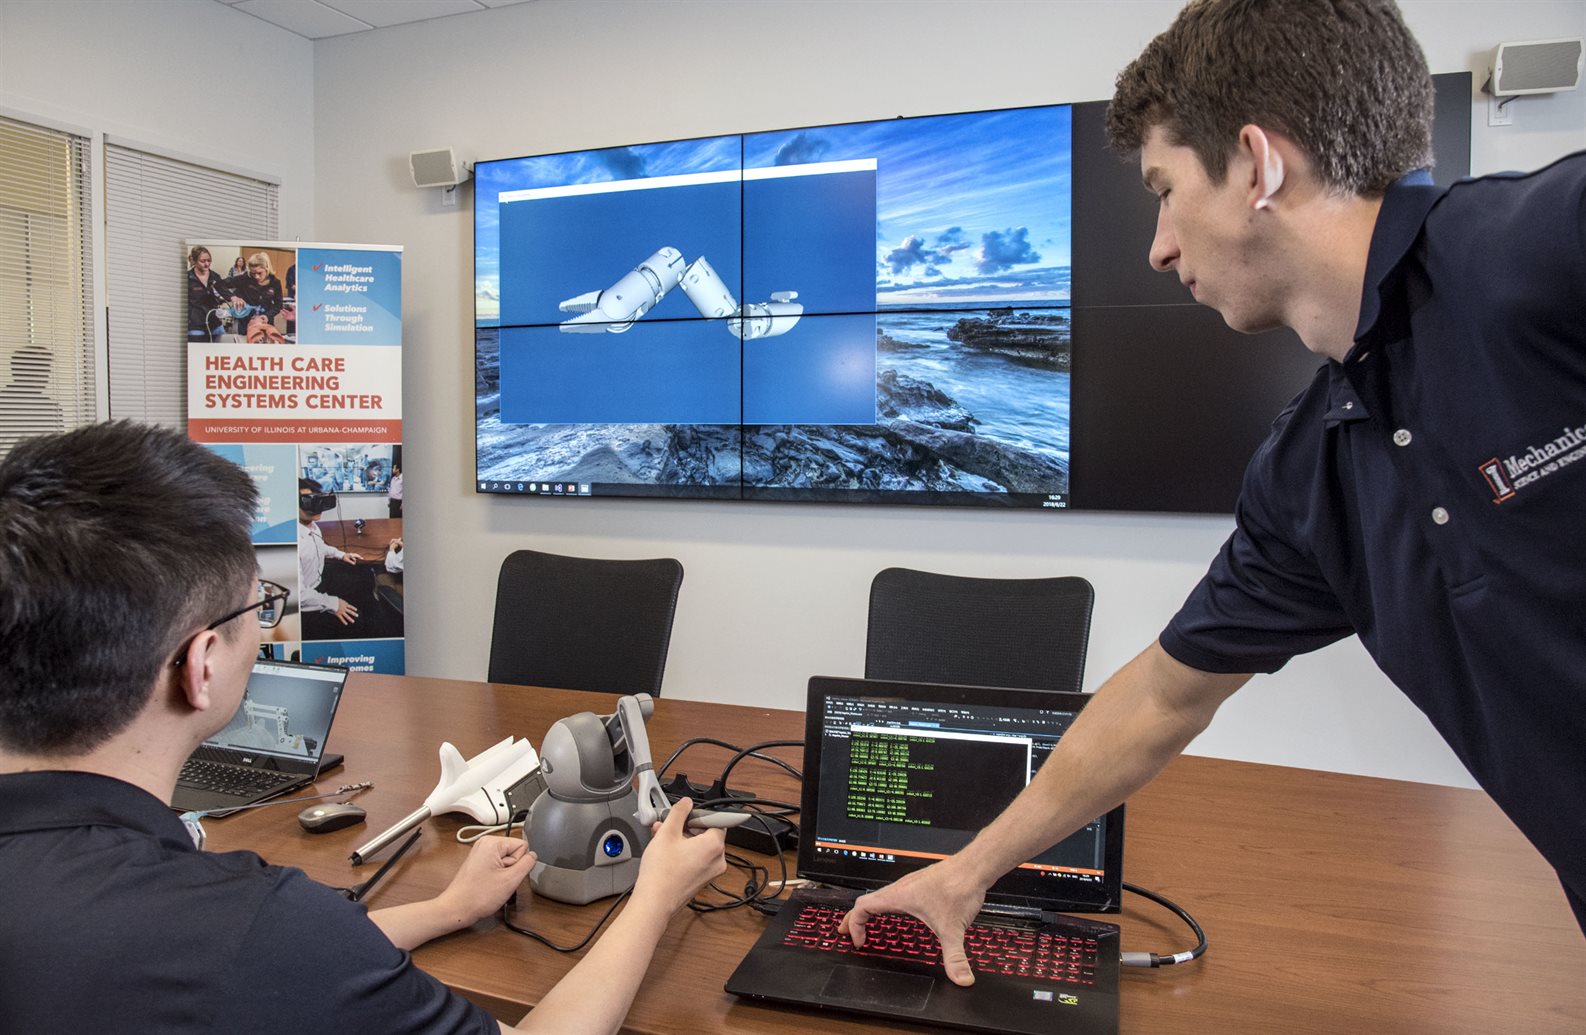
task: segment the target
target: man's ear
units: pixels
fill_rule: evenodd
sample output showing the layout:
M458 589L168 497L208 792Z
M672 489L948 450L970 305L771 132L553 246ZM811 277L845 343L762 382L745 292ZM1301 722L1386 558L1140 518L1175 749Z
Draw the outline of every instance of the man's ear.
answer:
M1253 209L1267 209L1283 185L1288 170L1283 150L1272 136L1256 124L1247 124L1241 128L1239 136L1239 149L1250 161L1248 200Z
M215 659L220 645L220 635L214 630L207 630L195 636L187 645L183 664L177 667L176 674L179 693L189 707L196 711L208 711L212 702L210 688L215 672Z

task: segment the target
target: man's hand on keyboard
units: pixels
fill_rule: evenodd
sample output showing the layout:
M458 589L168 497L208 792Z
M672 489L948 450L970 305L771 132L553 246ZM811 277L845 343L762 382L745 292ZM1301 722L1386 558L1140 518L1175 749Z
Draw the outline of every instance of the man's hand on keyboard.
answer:
M963 868L952 857L909 875L886 887L860 897L839 924L839 931L850 937L855 946L862 947L865 941L865 923L871 915L898 911L916 916L931 928L941 944L942 960L948 976L955 984L966 986L974 983L974 976L964 951L964 933L979 911L984 900L984 889L960 872Z

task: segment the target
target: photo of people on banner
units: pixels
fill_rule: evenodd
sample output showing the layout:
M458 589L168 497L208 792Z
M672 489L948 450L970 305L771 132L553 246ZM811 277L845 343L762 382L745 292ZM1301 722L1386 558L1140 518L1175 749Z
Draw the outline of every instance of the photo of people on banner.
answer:
M188 305L187 330L188 341L219 342L223 341L284 344L296 341L296 251L262 247L245 255L243 250L195 245L188 250L187 301ZM215 267L229 271L221 275Z
M192 240L185 244L190 436L244 468L256 482L261 496L253 534L262 585L283 587L291 593L283 605L261 612L261 655L398 674L404 670L404 569L402 445L400 415L400 248Z
M386 638L403 636L403 579L405 555L401 517L390 517L385 490L393 470L400 470L401 445L384 447L356 446L340 447L300 446L301 474L297 482L298 516L297 551L302 640L334 640ZM385 458L368 459L370 451L386 453ZM353 459L337 463L342 455Z

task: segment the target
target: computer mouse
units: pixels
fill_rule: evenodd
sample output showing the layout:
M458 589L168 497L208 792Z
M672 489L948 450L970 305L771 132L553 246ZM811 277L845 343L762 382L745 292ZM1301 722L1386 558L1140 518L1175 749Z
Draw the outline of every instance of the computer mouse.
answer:
M303 829L311 833L326 833L344 828L364 821L366 814L365 810L355 804L347 803L327 803L310 806L298 814L298 820Z

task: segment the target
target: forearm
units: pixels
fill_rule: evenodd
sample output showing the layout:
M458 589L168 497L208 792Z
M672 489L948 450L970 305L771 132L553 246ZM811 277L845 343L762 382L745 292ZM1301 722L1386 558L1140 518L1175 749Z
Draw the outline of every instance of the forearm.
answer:
M316 588L309 588L309 583L300 581L300 586L304 587L300 600L300 610L306 612L329 611L334 612L339 605L340 601L337 597L320 591Z
M602 1035L619 1031L671 916L662 904L630 899L612 925L578 963L515 1028L508 1031L568 1033L572 1035Z
M1098 689L1026 790L958 856L967 877L982 889L1015 866L1031 858L1127 799L1161 770L1208 724L1219 705L1248 679L1249 675L1213 675L1188 669L1154 643Z
M396 947L410 951L430 940L469 926L476 918L447 903L443 895L432 899L370 911L368 917Z

